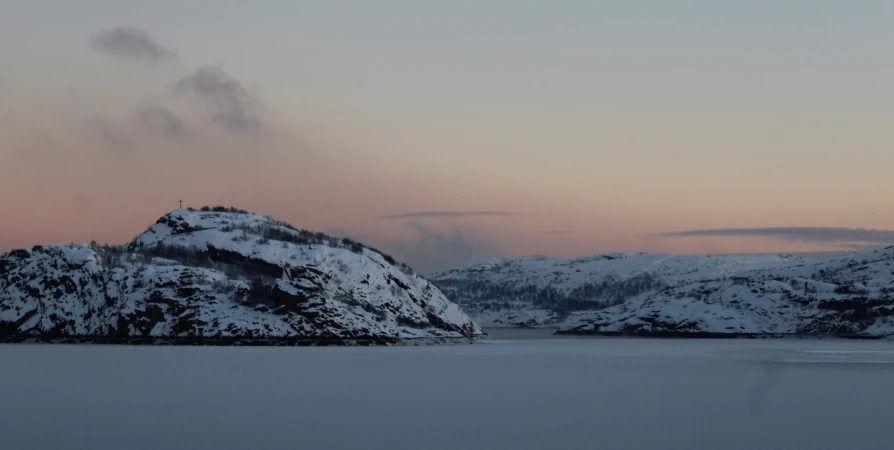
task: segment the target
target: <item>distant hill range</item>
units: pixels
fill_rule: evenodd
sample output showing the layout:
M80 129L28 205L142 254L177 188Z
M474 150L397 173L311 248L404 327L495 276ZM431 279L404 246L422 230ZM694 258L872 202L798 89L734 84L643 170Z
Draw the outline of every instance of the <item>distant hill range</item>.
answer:
M848 255L820 261L792 255L735 255L697 256L624 253L607 254L568 260L540 256L475 262L432 275L428 278L483 327L559 327L559 333L654 336L700 336L709 337L817 335L875 338L894 335L894 246L872 252Z

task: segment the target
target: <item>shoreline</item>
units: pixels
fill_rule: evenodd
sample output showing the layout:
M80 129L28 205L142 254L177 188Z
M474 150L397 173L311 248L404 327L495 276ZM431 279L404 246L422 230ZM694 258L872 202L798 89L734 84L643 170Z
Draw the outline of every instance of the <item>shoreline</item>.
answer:
M559 336L575 336L641 338L686 339L836 339L859 340L884 340L889 336L872 336L848 334L818 334L796 333L729 333L707 332L687 332L665 331L650 332L638 331L634 332L594 331L572 331L556 330L555 334Z
M646 339L651 338L664 339L813 339L879 340L885 340L890 336L875 336L844 334L775 333L728 333L660 331L656 332L644 331L623 332L607 331L567 331L554 327L487 327L482 329L489 336L495 339L545 339L578 338L637 338Z
M316 346L393 346L473 344L489 337L485 334L470 336L454 337L409 337L405 338L368 336L337 338L311 338L303 337L269 338L219 337L210 338L190 337L127 337L81 336L50 337L36 336L10 336L0 337L0 344L72 344L168 346L205 346L282 347L295 346L299 347Z

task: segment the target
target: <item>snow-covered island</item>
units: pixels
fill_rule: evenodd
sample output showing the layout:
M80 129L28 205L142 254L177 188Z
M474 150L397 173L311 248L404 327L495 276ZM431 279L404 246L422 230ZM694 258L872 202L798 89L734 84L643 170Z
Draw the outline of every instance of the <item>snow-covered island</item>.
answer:
M863 338L880 338L894 336L894 246L883 249L819 261L788 255L724 255L702 256L619 253L567 260L541 256L470 263L428 278L484 327L556 327L559 334L583 334L674 337L798 336L833 336Z
M434 286L391 257L354 241L298 229L271 217L228 208L205 208L201 210L181 209L169 213L128 244L119 246L81 245L50 245L16 250L0 255L0 341L22 341L246 345L385 344L404 342L433 343L474 340L482 329Z

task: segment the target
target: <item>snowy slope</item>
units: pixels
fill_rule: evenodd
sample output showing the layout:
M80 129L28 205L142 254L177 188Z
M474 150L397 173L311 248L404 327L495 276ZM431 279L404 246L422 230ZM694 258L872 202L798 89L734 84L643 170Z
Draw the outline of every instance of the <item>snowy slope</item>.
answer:
M575 313L563 323L560 333L612 333L642 335L699 335L766 334L829 335L856 337L886 337L894 335L894 246L872 252L837 258L810 264L798 264L745 271L734 276L721 276L680 285L650 293L635 301L597 311Z
M450 270L428 276L452 301L456 302L482 326L557 326L576 311L597 310L639 299L669 287L686 285L696 281L727 277L743 272L776 267L794 267L808 263L803 258L787 255L736 255L698 256L634 253L614 253L574 259L561 259L539 256L503 260L499 259L469 263Z
M0 338L34 337L51 338L79 337L128 339L163 338L175 341L249 339L298 341L306 339L339 343L357 341L385 343L408 338L459 338L480 335L480 328L434 286L394 260L356 242L294 229L272 217L238 212L177 210L165 216L126 247L102 247L94 245L46 246L0 254Z

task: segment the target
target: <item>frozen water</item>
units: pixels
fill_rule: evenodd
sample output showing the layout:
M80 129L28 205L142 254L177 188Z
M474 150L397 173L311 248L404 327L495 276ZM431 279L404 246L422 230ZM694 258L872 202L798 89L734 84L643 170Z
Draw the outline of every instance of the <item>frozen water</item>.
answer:
M595 448L618 449L872 449L892 447L888 421L894 414L894 343L826 340L663 340L590 338L586 339L500 339L477 345L429 347L346 348L145 347L84 345L0 345L0 449L350 449L532 449Z

